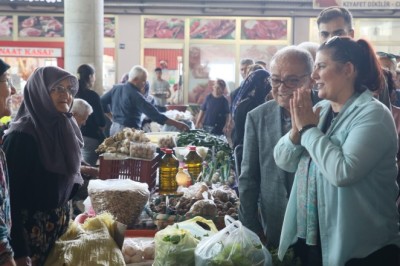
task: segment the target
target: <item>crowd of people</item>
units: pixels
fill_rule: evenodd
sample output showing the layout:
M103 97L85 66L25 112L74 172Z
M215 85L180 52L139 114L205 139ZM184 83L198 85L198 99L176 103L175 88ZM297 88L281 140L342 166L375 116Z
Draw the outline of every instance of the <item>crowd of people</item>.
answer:
M195 121L195 126L217 135L226 135L231 141L236 160L240 203L239 218L243 225L254 231L269 249L278 249L279 258L283 258L288 249L292 249L296 257L305 265L315 266L320 265L399 265L400 244L399 221L399 177L400 151L398 141L400 134L399 82L400 78L396 56L382 52L377 53L366 39L355 40L351 13L344 7L330 7L322 11L317 19L320 40L319 44L309 42L282 48L273 56L269 65L252 59L241 59L240 70L243 79L239 86L228 95L226 82L221 78L214 82L213 91L207 96ZM156 79L154 85L147 82L148 71L140 65L133 66L123 81L101 96L94 91L95 69L87 63L77 69L76 76L56 66L39 67L30 76L23 91L24 99L16 115L5 132L0 153L0 265L42 265L55 242L66 230L74 212L83 210L76 204L71 212L71 198L78 202L87 196L86 186L89 180L98 176L98 157L95 150L107 135L112 135L126 127L143 128L143 114L151 121L172 126L181 131L190 130L187 124L164 115L166 100L171 94L168 82L162 79L162 69L155 69ZM10 81L8 71L10 66L0 59L0 117L10 115L9 98L15 91ZM107 118L112 123L107 133Z

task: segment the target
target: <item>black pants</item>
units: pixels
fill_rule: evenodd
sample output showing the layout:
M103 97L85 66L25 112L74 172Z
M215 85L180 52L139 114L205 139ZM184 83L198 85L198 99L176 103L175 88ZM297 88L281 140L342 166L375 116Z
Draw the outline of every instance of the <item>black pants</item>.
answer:
M306 244L305 239L299 238L297 242L293 245L293 249L295 256L299 258L302 266L322 266L322 256L321 247L319 241L318 242L316 246L311 246Z
M345 263L345 266L400 266L400 248L394 245L388 245L372 253L364 258L357 258L351 259ZM293 246L294 252L296 257L300 259L303 266L322 266L322 255L320 246L319 242L317 246L310 246L306 244L304 239L299 239Z
M347 262L346 262L345 266L375 266L379 265L390 266L399 266L400 264L400 248L394 245L388 245L372 253L366 257L364 258L357 258L351 259Z

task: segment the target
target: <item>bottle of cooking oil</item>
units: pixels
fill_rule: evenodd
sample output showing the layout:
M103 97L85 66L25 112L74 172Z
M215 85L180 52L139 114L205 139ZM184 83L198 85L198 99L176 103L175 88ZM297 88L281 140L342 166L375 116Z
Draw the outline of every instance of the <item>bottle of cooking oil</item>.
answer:
M177 189L176 175L178 172L179 162L173 154L172 150L170 149L166 149L164 155L161 160L159 170L159 176L160 180L159 184L160 188L159 193L164 195L175 194Z
M189 146L189 152L186 156L184 161L187 167L192 180L192 184L194 184L198 178L198 177L202 170L202 163L203 161L199 154L198 154L196 150L196 146Z

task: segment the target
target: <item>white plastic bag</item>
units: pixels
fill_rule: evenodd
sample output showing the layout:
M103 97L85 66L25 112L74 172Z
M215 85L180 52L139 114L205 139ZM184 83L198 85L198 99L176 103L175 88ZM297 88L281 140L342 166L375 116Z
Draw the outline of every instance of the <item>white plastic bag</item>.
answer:
M234 220L230 216L225 216L226 227L216 234L208 238L203 239L198 245L195 250L195 266L220 266L224 265L237 266L249 265L256 266L272 266L272 259L270 253L262 244L258 236L253 232L241 224L241 221L235 221L229 224L229 219Z

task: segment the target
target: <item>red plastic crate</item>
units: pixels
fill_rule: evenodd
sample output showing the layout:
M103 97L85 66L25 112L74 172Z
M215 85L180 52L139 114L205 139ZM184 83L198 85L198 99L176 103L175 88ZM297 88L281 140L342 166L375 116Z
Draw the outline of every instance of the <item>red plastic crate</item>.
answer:
M138 182L147 183L149 187L149 191L155 189L156 184L157 172L160 160L160 157L157 155L151 160L126 159L118 160L111 160L105 159L100 155L99 177L101 179L130 179Z

